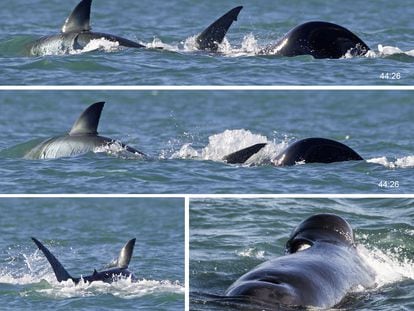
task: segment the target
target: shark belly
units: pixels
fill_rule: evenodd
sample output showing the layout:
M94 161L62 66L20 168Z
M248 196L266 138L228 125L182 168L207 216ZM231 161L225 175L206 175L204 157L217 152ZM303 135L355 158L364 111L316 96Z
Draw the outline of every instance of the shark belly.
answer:
M63 33L55 35L45 36L35 41L28 46L29 53L34 56L53 55L59 55L68 54L74 49L74 45L75 39L77 35L76 33L72 33L66 34Z
M96 148L110 143L111 141L104 139L100 137L68 136L64 136L62 137L55 137L48 139L36 146L28 152L25 156L26 159L52 159L64 157L69 157L84 154L89 152L93 152Z

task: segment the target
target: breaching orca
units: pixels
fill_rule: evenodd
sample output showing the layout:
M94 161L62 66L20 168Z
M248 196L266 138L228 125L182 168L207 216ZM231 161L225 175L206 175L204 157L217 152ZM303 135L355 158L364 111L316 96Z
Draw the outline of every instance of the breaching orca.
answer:
M326 308L331 308L340 303L347 294L357 287L369 288L375 286L375 273L364 261L358 253L355 245L353 231L348 222L339 216L331 214L318 214L308 218L302 222L294 229L287 242L284 256L267 261L242 276L227 289L226 297L242 298L271 307L272 310L282 306L291 306Z
M49 54L67 54L74 50L82 50L93 40L102 39L119 44L119 46L130 48L145 48L145 46L139 43L117 36L111 34L92 32L90 24L90 16L92 0L81 0L66 20L62 28L60 34L45 36L31 43L28 47L31 55L38 56ZM233 9L221 17L212 24L197 37L196 41L200 50L217 50L217 46L223 41L225 35L233 21L237 20L237 16L242 8L241 6Z
M311 163L329 163L356 160L363 160L363 158L351 148L339 142L324 138L308 138L306 139L300 140L290 145L274 159L272 161L273 164L277 166L290 166L300 162ZM235 152L224 157L223 160L232 164L240 164L245 163L248 159L266 146L266 143L260 143Z
M90 283L96 281L101 281L106 283L110 283L120 278L129 278L133 281L137 280L133 273L128 270L128 268L133 252L134 247L136 240L135 238L127 242L121 250L117 260L107 267L107 270L98 271L95 269L92 275L81 277L72 277L54 255L39 241L36 238L32 237L33 241L42 252L52 267L58 282L61 282L71 280L76 284L82 281Z
M53 159L62 157L66 157L78 155L93 151L100 147L109 147L115 144L121 147L126 151L139 156L145 157L145 154L129 146L107 137L99 136L97 130L102 110L104 106L104 102L99 102L89 106L80 116L76 121L68 134L50 138L42 142L30 150L24 157L28 159Z
M317 59L328 58L335 59L343 57L347 52L354 56L361 56L366 54L370 49L359 37L347 29L339 25L327 22L317 21L311 21L300 25L292 29L275 44L271 44L260 51L259 54L266 55L294 56L303 55L310 55Z

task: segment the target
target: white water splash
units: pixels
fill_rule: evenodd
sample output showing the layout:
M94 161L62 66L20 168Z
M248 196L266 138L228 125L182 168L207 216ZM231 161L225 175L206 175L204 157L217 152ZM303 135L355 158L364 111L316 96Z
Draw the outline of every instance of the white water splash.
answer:
M395 283L406 279L414 280L414 261L405 257L401 260L399 254L403 253L403 249L398 247L385 251L374 248L371 251L362 245L358 245L357 250L361 256L375 272L376 276L375 278L376 286L375 290L389 284Z
M109 144L104 145L100 146L94 148L93 152L96 153L103 153L123 159L144 159L145 157L144 155L137 153L133 153L127 150L127 146L125 145L121 145L123 144L118 141L116 141Z
M247 248L247 249L240 251L236 251L236 255L242 257L254 258L259 259L263 259L265 254L265 251L261 250L262 251L255 249L257 248Z
M169 51L177 52L179 51L179 47L175 45L171 45L163 42L161 39L154 37L153 41L149 43L140 43L144 45L145 45L146 48L155 49L161 49Z
M144 279L134 282L132 282L130 278L122 278L112 283L106 283L99 281L90 283L82 281L75 285L72 281L61 282L52 284L52 288L42 289L37 290L37 292L48 297L59 298L88 297L109 294L126 299L136 298L150 295L166 293L180 294L184 294L185 290L185 287L177 281L173 282L166 280L156 281L158 280L148 280Z
M397 158L395 161L389 160L385 157L381 157L369 159L366 161L369 163L373 163L382 165L387 168L393 169L400 168L413 168L414 166L414 155L410 155L412 156L401 157L403 158Z
M120 42L107 40L105 38L102 38L98 39L93 39L82 49L77 49L79 50L73 49L69 50L69 54L74 55L89 52L95 51L114 52L118 51L122 48L121 47L119 43Z
M198 45L196 41L198 35L194 35L189 37L182 42L183 48L183 50L188 52L197 51L198 49Z
M44 56L51 55L76 55L88 52L96 51L113 52L119 51L122 48L119 44L119 42L113 41L108 40L104 38L98 39L92 39L84 48L80 49L75 49L71 47L66 46L58 40L50 42L46 45L42 45L31 50L31 54L36 55Z
M0 274L0 283L22 285L37 283L42 279L51 282L56 281L55 275L50 274L49 265L45 262L44 257L40 252L41 251L36 250L35 252L29 255L22 253L15 255L10 255L10 259L6 267L2 267ZM19 265L22 260L24 262L24 266Z
M245 164L250 165L257 165L270 162L276 155L286 148L287 144L287 140L280 143L275 143L274 141L270 141L267 137L259 134L255 134L247 130L240 129L238 130L226 130L222 133L210 136L208 145L200 150L193 148L191 144L187 143L182 146L179 151L173 154L172 158L209 160L214 161L222 161L225 156L237 151L259 143L267 143L267 145L261 150L250 158Z
M226 37L223 39L222 43L218 44L217 52L222 55L232 57L249 56L253 56L258 54L261 49L257 41L252 33L248 33L250 34L245 35L241 44L241 47L236 47L231 44ZM196 41L197 35L193 36L187 38L182 44L182 48L183 52L190 52L199 51L197 42Z
M164 280L149 280L144 278L137 281L132 281L131 277L127 278L121 277L112 283L105 283L100 281L89 283L82 280L77 284L70 280L62 282L58 282L49 264L39 250L27 255L23 253L10 256L8 264L2 267L0 274L0 283L16 285L35 285L43 280L47 282L50 286L34 286L33 290L40 294L48 297L57 298L87 297L105 294L109 294L126 299L158 294L167 293L178 294L183 295L185 291L185 286L178 281ZM30 295L30 291L26 290L21 293L23 295Z
M414 57L414 50L404 51L397 47L389 46L384 46L380 44L379 43L377 50L370 50L362 57L371 58L380 58L387 57L393 55L401 55L405 54L405 55ZM352 53L348 51L344 56L344 58L349 58L360 57L362 56L355 56L351 54Z

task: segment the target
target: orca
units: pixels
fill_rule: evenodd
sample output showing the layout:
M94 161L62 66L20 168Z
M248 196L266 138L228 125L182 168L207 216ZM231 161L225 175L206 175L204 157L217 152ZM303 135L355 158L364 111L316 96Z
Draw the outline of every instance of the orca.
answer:
M286 244L285 255L265 262L243 275L228 288L225 295L236 299L243 298L250 302L268 306L273 310L279 307L313 307L327 309L338 305L346 295L361 286L365 289L375 287L375 273L357 252L352 228L346 220L339 216L332 214L318 214L310 217L301 222L292 232Z
M244 6L239 6L232 9L222 16L209 26L200 34L197 36L196 41L198 49L201 50L217 51L219 45L223 40L228 30L234 21L237 21L238 16L243 7Z
M81 0L66 20L62 28L60 34L48 35L36 40L28 45L29 50L31 55L36 56L40 56L48 54L68 54L72 51L76 50L80 51L86 47L92 40L102 39L119 44L119 46L129 48L145 48L146 46L136 42L115 35L91 31L90 21L90 17L92 0ZM223 41L224 37L233 21L237 20L237 16L242 8L241 6L231 10L217 20L201 33L196 38L197 45L200 50L207 50L216 51L219 44Z
M307 138L297 141L289 146L272 160L272 164L276 166L291 166L301 162L310 163L329 163L355 160L353 161L364 160L359 154L349 147L339 142L330 139L322 138ZM243 164L252 156L268 145L261 143L242 149L224 157L223 160L231 164Z
M146 157L146 155L132 147L129 146L110 138L99 136L97 130L102 110L104 106L105 102L98 102L89 106L79 117L68 134L52 137L40 143L30 150L24 157L27 159L53 159L78 155L93 151L100 147L110 146L116 144L128 152L138 156Z
M32 238L33 241L42 252L47 259L51 266L58 282L62 282L72 280L76 284L82 281L90 283L96 281L101 281L107 283L111 283L121 278L131 278L131 281L137 281L136 277L128 268L133 252L136 240L135 238L128 241L121 250L117 260L110 264L105 270L99 271L95 269L91 275L80 277L72 277L58 260L40 241L33 237Z
M299 25L291 30L280 39L277 43L269 45L260 51L259 54L264 55L274 55L291 57L301 55L310 55L317 59L329 58L332 59L337 59L342 57L349 53L353 56L363 56L371 49L359 37L347 29L337 24L321 21L311 21Z

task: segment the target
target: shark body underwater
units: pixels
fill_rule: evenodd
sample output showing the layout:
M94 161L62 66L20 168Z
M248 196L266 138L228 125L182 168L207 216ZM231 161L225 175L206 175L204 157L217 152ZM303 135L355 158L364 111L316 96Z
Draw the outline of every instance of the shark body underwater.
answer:
M63 157L67 157L79 155L94 151L100 147L110 147L115 144L119 147L131 154L139 156L146 157L146 155L134 148L113 139L98 135L97 130L102 110L104 106L104 102L99 102L89 106L79 117L68 134L53 137L46 140L37 145L28 152L24 157L27 159L54 159Z
M106 270L98 271L95 269L91 275L80 277L72 277L54 255L38 240L32 237L33 241L42 252L50 264L58 282L62 282L72 280L76 284L82 281L89 283L96 281L101 281L107 283L111 283L121 278L131 278L131 281L137 281L136 277L128 268L133 252L136 240L135 238L127 242L121 250L117 260L108 266Z
M276 166L291 166L300 163L330 163L346 161L359 161L364 159L359 154L349 147L339 142L330 139L322 138L306 138L293 143L273 159L270 161ZM260 143L240 150L225 156L223 160L230 164L242 164L265 147L268 143Z
M111 34L96 32L91 32L90 17L92 0L81 0L70 15L66 20L59 34L49 35L36 40L28 45L28 49L31 55L38 56L57 53L60 54L67 54L74 50L80 51L86 47L92 40L97 40L102 39L119 44L119 46L127 48L135 48L137 49L146 48L146 46L134 41ZM223 40L228 30L237 17L243 6L239 6L231 10L218 19L196 37L196 43L199 50L217 51L219 45Z
M346 220L339 216L332 214L318 214L309 217L300 223L292 232L285 248L285 255L265 262L243 275L228 288L225 295L230 298L240 299L266 306L273 310L280 310L307 307L329 309L337 305L354 289L361 286L365 289L375 287L375 271L365 262L356 249L352 227Z

